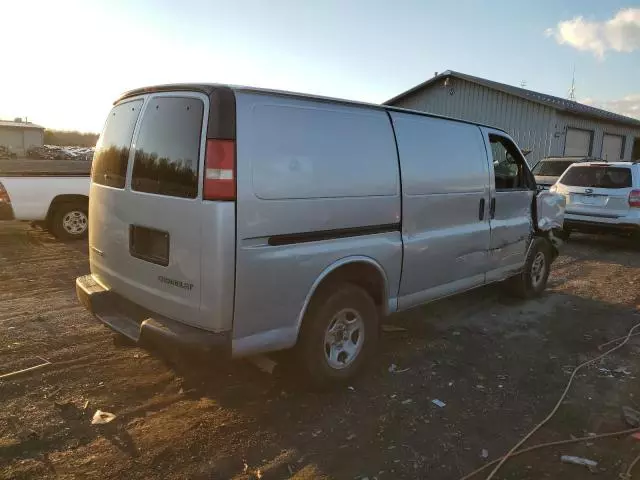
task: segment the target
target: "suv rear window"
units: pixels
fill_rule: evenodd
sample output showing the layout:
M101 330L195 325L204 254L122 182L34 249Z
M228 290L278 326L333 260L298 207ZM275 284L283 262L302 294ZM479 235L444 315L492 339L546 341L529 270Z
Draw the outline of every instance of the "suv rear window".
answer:
M133 132L143 101L135 100L116 105L110 112L96 148L92 165L92 182L118 188L124 188L129 154Z
M632 182L631 169L624 167L602 166L579 166L568 169L564 176L560 179L559 183L568 186L572 186L615 189L616 188L628 188L632 186Z
M204 105L200 99L187 97L155 97L149 101L142 119L139 133L137 138L132 177L132 190L170 196L189 198L196 198L198 190L198 171L200 144Z
M534 175L543 176L553 176L557 177L563 174L566 169L574 162L570 161L556 161L558 160L548 161L543 160L534 167L533 171Z

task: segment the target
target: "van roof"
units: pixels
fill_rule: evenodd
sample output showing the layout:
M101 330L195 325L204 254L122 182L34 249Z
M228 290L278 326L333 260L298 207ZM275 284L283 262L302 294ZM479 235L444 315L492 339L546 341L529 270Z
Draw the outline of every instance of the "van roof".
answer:
M452 117L443 116L426 112L391 106L337 98L294 92L252 87L210 83L182 83L180 84L167 84L144 87L128 91L124 93L113 103L116 104L124 99L139 95L157 92L178 91L194 91L201 92L209 96L217 89L225 88L230 90L281 96L302 99L310 99L333 103L364 107L380 110L400 112L450 120L468 124L491 128L506 133L506 131L496 126L479 123Z

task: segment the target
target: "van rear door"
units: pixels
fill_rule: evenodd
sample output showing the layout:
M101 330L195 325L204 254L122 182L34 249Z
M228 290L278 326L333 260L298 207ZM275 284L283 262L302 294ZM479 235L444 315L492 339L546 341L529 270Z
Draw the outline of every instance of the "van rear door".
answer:
M89 236L91 271L95 278L106 287L149 310L181 322L214 330L221 326L201 316L201 249L203 205L201 191L209 100L206 95L194 92L164 92L136 97L114 106L99 142L94 160L90 198L90 229Z

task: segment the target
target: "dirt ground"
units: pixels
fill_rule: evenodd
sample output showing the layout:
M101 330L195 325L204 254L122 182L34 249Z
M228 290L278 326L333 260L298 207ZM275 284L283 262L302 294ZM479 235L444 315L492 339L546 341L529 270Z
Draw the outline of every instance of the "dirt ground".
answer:
M573 366L598 354L598 345L625 334L640 318L640 247L620 238L575 235L556 261L548 290L540 300L521 302L510 299L495 285L390 318L386 323L406 330L384 333L379 356L368 372L347 388L321 394L304 391L296 378L267 375L246 361L229 362L148 351L121 344L108 329L97 323L75 300L74 277L88 272L87 243L60 243L47 234L16 223L0 224L0 374L39 364L41 356L53 364L0 382L0 478L201 479L301 478L372 479L456 479L504 453L548 413L563 390ZM627 429L619 414L623 404L640 409L640 336L579 376L556 416L530 440L528 444ZM540 450L508 461L496 479L591 478L615 479L640 451L640 441L628 436ZM582 456L600 462L592 475L585 467L560 463L562 454ZM118 418L103 427L89 424L96 408L116 414ZM446 406L438 407L431 400L440 399Z

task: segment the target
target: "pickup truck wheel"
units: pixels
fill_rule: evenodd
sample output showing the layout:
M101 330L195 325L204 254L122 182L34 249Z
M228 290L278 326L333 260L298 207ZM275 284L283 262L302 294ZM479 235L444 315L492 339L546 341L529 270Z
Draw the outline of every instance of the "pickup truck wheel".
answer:
M507 286L510 292L515 296L525 299L533 298L539 296L545 290L550 272L550 266L552 262L551 248L547 239L538 237L534 237L526 259L523 271L519 274L507 280Z
M296 351L299 363L307 377L315 387L324 388L345 382L361 371L375 350L379 334L378 310L373 300L365 290L358 286L348 283L341 283L330 286L318 293L312 302L303 323Z
M86 205L74 203L69 203L56 206L49 223L49 229L53 235L60 239L71 240L85 238L88 232L88 210Z

